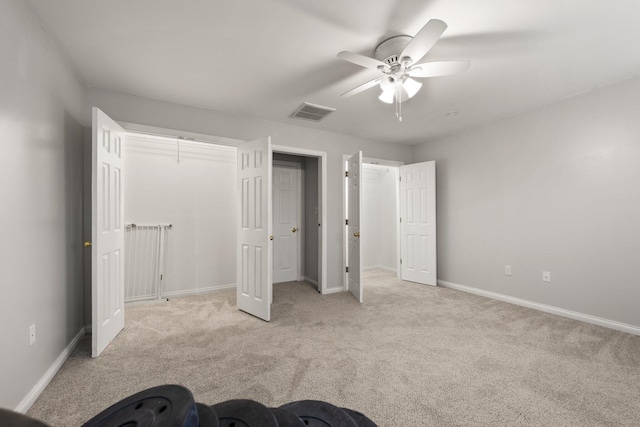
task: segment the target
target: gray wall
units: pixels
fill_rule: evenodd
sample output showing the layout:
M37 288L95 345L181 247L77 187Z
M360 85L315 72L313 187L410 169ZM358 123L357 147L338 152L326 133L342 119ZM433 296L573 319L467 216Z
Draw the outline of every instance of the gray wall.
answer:
M364 163L362 174L362 222L361 226L362 268L366 270L377 268L381 268L393 271L397 270L396 265L399 259L397 247L398 233L397 227L398 223L397 209L398 203L397 193L398 177L398 168Z
M165 235L165 258L160 291L170 297L197 291L207 291L236 284L236 253L233 249L237 243L237 149L233 147L184 141L180 141L180 154L178 163L176 141L149 137L142 138L133 136L125 138L124 149L125 176L124 183L124 216L126 224L173 224ZM130 296L143 290L143 286L127 286L138 280L142 280L140 265L136 268L134 259L143 260L143 242L139 228L126 231L125 244L127 254L125 261L125 295Z
M640 290L637 266L640 255L640 119L640 79L635 78L559 102L538 111L514 117L431 143L415 147L415 161L435 160L437 164L438 270L439 279L640 327ZM551 283L542 283L542 270L551 271ZM513 277L504 276L504 265L513 265Z
M368 157L408 162L411 158L412 147L372 141L340 134L295 126L296 120L291 118L292 125L271 122L157 101L98 89L89 89L85 107L86 120L88 120L91 106L98 107L115 120L119 121L244 140L252 140L260 137L271 136L273 144L327 152L328 195L327 212L328 219L327 230L328 259L327 264L327 287L335 289L343 287L343 251L335 248L342 248L343 194L342 186L344 178L343 155L355 153L360 150Z
M2 236L0 240L0 335L2 342L0 353L0 407L15 409L34 388L46 372L84 326L82 292L82 232L83 148L82 127L79 122L83 105L84 89L21 0L5 0L0 3L0 120L1 145L0 166L2 184L0 188ZM36 343L29 348L27 331L30 324L36 324Z

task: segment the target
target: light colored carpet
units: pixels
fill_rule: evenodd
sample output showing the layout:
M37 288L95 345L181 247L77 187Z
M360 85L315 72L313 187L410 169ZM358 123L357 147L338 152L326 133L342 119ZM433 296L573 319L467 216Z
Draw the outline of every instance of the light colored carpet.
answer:
M360 411L382 426L640 426L640 337L619 332L448 289L398 281L392 273L378 270L365 274L365 304L359 304L347 293L322 296L305 282L274 285L273 321L267 323L235 310L235 290L174 299L167 303L131 306L126 309L126 328L98 359L90 359L90 340L86 337L27 414L55 426L77 426L118 400L146 388L167 383L182 384L192 391L197 401L209 404L235 398L255 399L271 407L300 399L317 399Z

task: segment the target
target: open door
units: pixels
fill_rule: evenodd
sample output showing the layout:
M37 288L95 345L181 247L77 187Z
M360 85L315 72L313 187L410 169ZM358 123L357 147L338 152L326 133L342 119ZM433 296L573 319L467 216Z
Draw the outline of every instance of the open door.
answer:
M400 219L401 279L436 286L437 282L436 222L436 197L435 174L435 161L426 162L402 166L400 168Z
M239 220L236 285L237 289L237 305L239 309L266 321L270 321L270 310L272 299L272 246L271 242L272 184L272 152L270 138L268 137L239 145L238 150L238 168Z
M124 164L122 155L123 151L124 130L114 121L94 106L92 113L92 243L92 342L92 357L97 357L124 327L124 229L123 168Z
M348 246L348 289L359 302L363 302L363 293L361 279L362 273L360 239L361 212L362 168L362 152L360 151L348 159L347 163L348 175L347 173L348 185L348 228L347 232Z

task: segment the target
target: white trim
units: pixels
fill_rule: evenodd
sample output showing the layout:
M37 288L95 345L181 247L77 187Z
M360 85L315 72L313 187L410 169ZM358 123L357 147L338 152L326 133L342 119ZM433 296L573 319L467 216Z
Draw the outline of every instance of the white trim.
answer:
M342 292L346 292L346 288L344 287L339 287L335 288L329 288L322 294L332 294Z
M441 280L438 280L438 285L448 288L465 292L509 303L568 318L600 326L632 334L636 335L640 335L640 327L590 315L543 304L493 292Z
M159 304L163 304L167 302L167 299L164 297L161 297L157 298L137 299L125 301L125 308L127 308L133 306L144 305Z
M369 271L379 269L389 271L395 273L396 273L397 270L391 267L380 265L375 265L377 266L373 266L363 267L363 271Z
M348 274L346 270L348 261L348 228L346 221L348 216L347 195L347 182L345 173L348 171L347 162L351 155L343 154L343 159L341 165L341 182L343 197L342 196L343 211L343 215L341 223L342 233L343 264L342 268L343 288L347 289L348 279Z
M233 147L203 142L186 140L180 141L179 156L180 159L195 159L199 160L204 159L211 161L217 161L225 163L237 163L237 148ZM177 139L171 139L155 136L146 136L127 134L124 147L129 152L159 155L172 158L176 158L177 154Z
M302 279L302 281L305 281L312 284L316 286L318 286L318 282L317 281L310 278L306 276L305 275Z
M179 137L190 138L197 142L201 142L238 147L238 145L246 141L241 140L204 134L197 133L178 130L158 127L118 121L117 123L124 128L127 134L138 134L167 138L174 140Z
M236 284L229 284L227 285L223 285L208 287L199 288L195 289L174 291L164 292L162 295L163 298L172 297L178 297L183 296L196 295L210 293L217 291L236 288Z
M381 265L377 267L380 269L385 270L390 272L397 273L398 270L395 268Z
M86 329L84 326L66 347L36 384L18 405L15 410L16 412L25 413L28 411L56 374L77 346L80 340L86 333Z
M367 157L362 156L363 165L370 165L376 167L387 167L395 169L396 177L396 215L395 222L399 225L400 211L400 201L399 196L400 192L399 183L399 179L400 174L399 170L400 166L404 166L406 162ZM348 252L348 238L347 227L345 221L348 217L346 200L347 196L346 184L344 181L342 187L343 195L342 200L343 206L342 231L343 241L343 264L342 271L344 284L348 283L348 273L346 272ZM398 225L397 232L396 269L385 267L371 267L367 269L380 268L390 271L395 272L398 279L401 279L401 269L400 260L401 256L400 247L400 227ZM346 162L352 156L347 154L343 154L343 169L346 169ZM342 173L344 179L344 170Z
M405 165L405 162L374 158L367 157L363 157L362 162L363 160L363 164L368 164L383 167L381 166L395 167L399 167Z
M320 192L321 218L320 225L320 245L321 247L319 253L320 260L319 283L319 291L323 294L327 293L327 214L327 153L321 151L278 145L272 145L272 152L297 155L309 157L317 157L319 161L320 178L318 183L321 187Z

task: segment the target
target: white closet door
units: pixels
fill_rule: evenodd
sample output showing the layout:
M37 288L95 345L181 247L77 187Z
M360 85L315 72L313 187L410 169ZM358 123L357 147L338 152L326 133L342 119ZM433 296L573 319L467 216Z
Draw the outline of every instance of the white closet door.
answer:
M300 275L299 255L300 251L300 223L299 219L300 195L300 167L275 164L273 168L273 204L274 208L273 217L273 233L274 237L273 244L273 282L278 283L298 280Z
M124 170L123 152L124 130L104 113L94 107L92 113L92 357L97 357L124 327L124 199L123 188Z
M437 282L436 222L435 161L400 166L400 210L401 222L400 226L401 252L401 279L436 286Z
M237 306L241 310L270 322L270 310L272 299L272 246L271 242L272 182L272 154L270 138L268 137L243 144L238 147L238 176L239 212L240 216L239 221L236 283L237 289Z
M361 213L362 169L362 152L360 151L347 160L348 178L348 273L348 289L359 302L363 302L363 292L361 280L362 274L362 269L360 239Z

